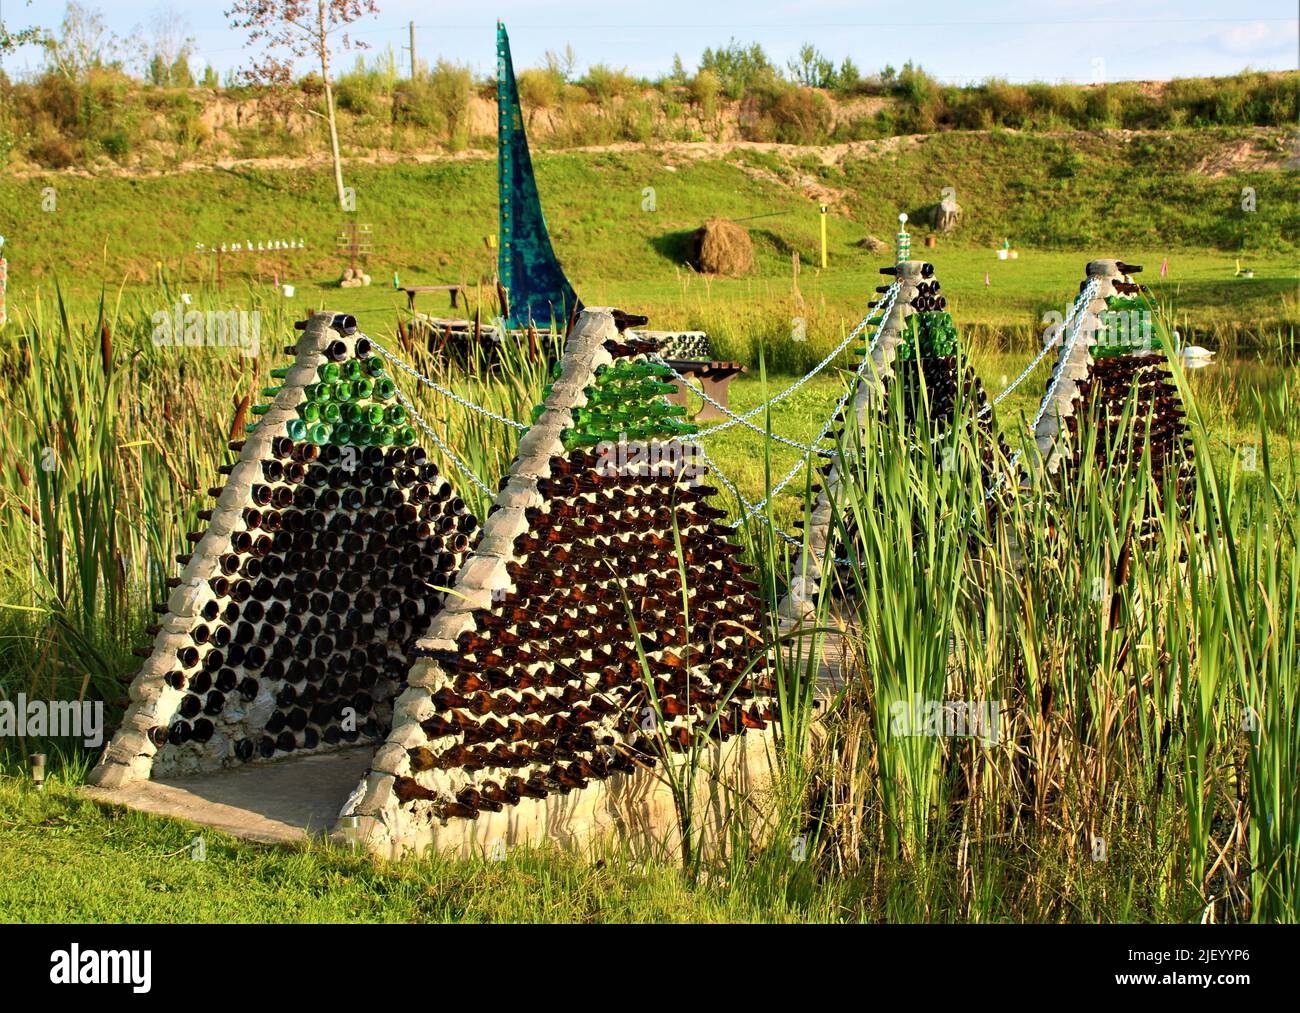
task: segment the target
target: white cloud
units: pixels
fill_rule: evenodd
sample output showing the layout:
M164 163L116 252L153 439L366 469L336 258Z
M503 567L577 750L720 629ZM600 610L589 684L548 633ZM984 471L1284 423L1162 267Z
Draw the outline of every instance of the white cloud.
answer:
M1271 22L1258 21L1233 27L1218 34L1218 42L1223 49L1230 53L1246 55L1275 52L1286 47L1294 48L1300 28L1300 22Z

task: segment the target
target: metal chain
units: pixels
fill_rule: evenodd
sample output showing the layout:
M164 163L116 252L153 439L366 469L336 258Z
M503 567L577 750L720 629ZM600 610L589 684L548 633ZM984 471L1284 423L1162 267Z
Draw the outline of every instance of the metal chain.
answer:
M1008 396L1036 369L1051 350L1058 346L1059 342L1052 341L1047 343L1011 384L1004 389L990 402L986 404L977 412L930 440L930 446L935 445L951 434L954 429L985 417ZM1074 319L1089 300L1085 299L1086 289L1072 305L1062 323L1061 334L1067 333ZM919 450L919 446L914 444L912 449Z
M854 373L852 383L848 384L814 443L819 443L826 438L838 417L861 382L866 367L872 360L872 356L892 306L892 299L871 343ZM746 521L758 510L766 506L767 502L780 493L808 461L808 455L804 455L790 470L769 492L765 498L751 509L744 519ZM737 527L740 522L732 526Z
M901 285L896 281L887 290L882 312L880 306L864 317L842 341L808 373L786 389L742 415L738 415L728 407L719 403L674 370L673 376L689 390L729 417L729 421L702 430L694 435L697 440L731 428L737 425L744 425L766 436L766 431L749 423L748 420L766 408L781 401L802 387L821 371L872 323L877 313L882 313L878 322L881 326L887 320ZM804 450L809 448L774 436L779 441Z
M499 423L523 432L528 430L528 426L515 420L504 417L487 408L470 401L422 374L380 345L372 339L368 339L374 348L378 351L389 361L413 377L419 382L467 409L485 416Z
M739 493L735 486L704 453L702 446L697 445L701 454L713 468L715 474L738 496L746 514L730 526L735 530L751 519L788 485L808 461L812 450L819 449L815 446L826 438L843 408L860 383L863 373L870 362L892 308L899 286L895 283L885 305L884 310L872 339L853 375L853 381L845 386L845 390L808 451L799 459L779 482L771 488L765 497L757 503L751 504ZM762 520L790 544L801 545L802 541L784 532L765 516ZM834 456L834 452L824 452L825 456Z
M1068 335L1048 386L1039 408L1030 427L1031 436L1035 433L1050 404L1063 374L1063 368L1070 355L1079 336L1082 332L1082 309L1092 301L1100 284L1100 278L1092 277L1076 302L1080 312L1076 315L1073 332ZM1000 473L985 494L985 501L990 500L1006 480L1008 473L1014 471L1022 456L1022 449L1018 448L1008 460L1007 468ZM1068 329L1068 318L1064 329Z
M696 444L696 451L712 471L714 476L735 496L746 511L746 520L761 506L750 503L744 495L708 455L702 445ZM767 518L763 516L762 520L767 523L773 532L786 541L797 546L801 545L800 540L781 529ZM743 521L737 521L731 525L733 530L737 529Z
M435 444L457 467L490 501L495 499L496 493L485 484L437 434L425 421L413 405L400 389L395 387L395 394L398 400L416 421L426 434Z
M804 453L829 457L832 453L822 448L808 444L803 444L769 431L735 415L728 407L694 386L656 354L648 357L651 361L668 368L674 379L685 386L719 411L735 419L726 425L740 424L771 441L787 446ZM692 434L697 438L718 432L721 427L715 427ZM776 402L777 397L757 407L756 411Z

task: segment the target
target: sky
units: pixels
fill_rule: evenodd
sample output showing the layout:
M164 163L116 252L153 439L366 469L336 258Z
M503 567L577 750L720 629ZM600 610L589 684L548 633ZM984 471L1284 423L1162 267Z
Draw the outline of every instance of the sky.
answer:
M778 66L784 66L807 41L837 62L849 55L864 74L912 60L943 81L961 83L999 76L1014 81L1089 82L1231 74L1246 68L1280 70L1300 67L1300 33L1296 0L1109 0L1016 0L978 5L966 0L937 0L909 5L858 0L661 0L633 4L622 0L499 0L491 7L469 0L379 0L379 14L355 23L353 36L370 47L367 57L390 46L404 62L410 20L416 23L416 53L429 64L442 57L469 64L483 76L494 72L494 26L497 16L507 23L516 69L539 65L546 51L573 46L579 70L598 62L650 79L669 72L675 53L693 71L704 48L724 45L732 37L743 43L759 42ZM221 74L245 64L253 52L223 16L230 0L82 0L82 6L101 12L109 30L124 38L139 28L147 38L153 13L164 5L178 11L194 41L194 68L213 64ZM11 30L32 24L56 30L64 13L64 0L0 0L0 16ZM28 48L6 58L3 68L13 76L40 68L40 54ZM341 64L349 67L356 57L344 53Z

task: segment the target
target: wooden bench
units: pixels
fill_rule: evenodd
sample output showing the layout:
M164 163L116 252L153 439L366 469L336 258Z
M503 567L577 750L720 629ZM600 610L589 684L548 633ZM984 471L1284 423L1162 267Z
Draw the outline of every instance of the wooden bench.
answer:
M748 371L743 364L735 362L681 360L665 359L668 365L690 381L692 385L701 390L723 406L728 406L728 386L736 376ZM725 418L724 414L708 401L704 401L701 409L695 417L695 421L707 421ZM689 408L692 393L678 384L679 390L668 397L671 402Z
M443 285L406 286L399 289L408 296L408 308L413 312L415 308L417 294L433 292L448 292L450 296L450 305L453 309L458 307L458 299L465 286L457 284Z

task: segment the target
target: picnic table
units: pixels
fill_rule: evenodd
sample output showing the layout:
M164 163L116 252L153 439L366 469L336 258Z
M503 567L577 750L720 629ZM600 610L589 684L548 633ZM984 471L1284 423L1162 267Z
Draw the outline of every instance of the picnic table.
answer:
M467 287L459 284L449 284L447 285L434 285L402 286L399 290L407 294L408 300L408 308L413 312L415 308L416 296L422 293L437 292L448 292L450 296L450 306L454 308L458 307L458 300L460 293Z
M747 372L746 366L737 362L680 360L666 359L667 364L706 393L715 401L724 406L728 406L728 386L736 376ZM724 418L724 414L708 401L704 401L702 407L694 417L697 422ZM668 400L672 403L688 407L690 395L686 389L679 389L676 393L668 395Z

